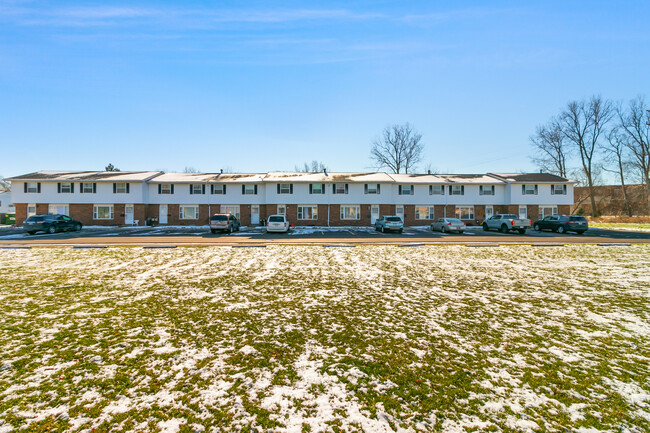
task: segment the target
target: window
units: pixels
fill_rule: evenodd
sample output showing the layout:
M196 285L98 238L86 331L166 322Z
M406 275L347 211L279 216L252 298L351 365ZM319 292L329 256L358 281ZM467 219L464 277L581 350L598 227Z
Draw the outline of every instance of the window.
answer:
M519 219L527 219L527 206L519 206Z
M333 194L348 194L348 184L333 184Z
M37 210L36 209L36 204L28 204L27 209L27 217L29 217L35 215L36 215Z
M293 184L278 184L277 187L277 194L293 194Z
M323 184L310 184L309 187L309 193L312 194L325 194L325 185Z
M73 193L74 191L74 184L72 183L67 182L63 182L57 184L58 193Z
M50 214L69 215L69 205L65 204L49 204L48 207L48 213Z
M221 213L226 214L230 214L234 215L237 219L240 219L240 206L238 205L221 205Z
M464 195L464 185L450 185L449 188L449 194L452 195Z
M93 219L98 220L108 220L113 219L113 205L93 205Z
M286 215L286 205L278 205L277 208L277 214L282 215Z
M412 185L399 185L398 188L398 195L413 195L414 191L414 186Z
M96 183L81 183L80 186L80 193L96 193Z
M551 194L554 195L566 195L567 193L567 189L565 184L560 184L562 185L551 185Z
M474 207L472 206L457 206L456 209L456 218L463 220L473 220L474 218Z
M444 195L444 185L429 185L429 195Z
M159 184L158 187L158 193L161 194L170 194L168 195L174 194L174 185L172 184Z
M340 219L343 220L359 220L360 218L360 206L356 206L352 205L354 206L341 206L340 209Z
M24 192L27 193L40 193L41 189L41 185L40 183L30 182L26 182L24 185Z
M540 207L539 210L539 219L543 219L546 217L559 214L558 213L558 211L557 207Z
M399 205L397 206L396 207L396 215L399 216L404 222L404 206L400 205Z
M226 194L226 185L224 184L214 184L212 185L211 186L211 193L214 194Z
M183 205L179 206L179 214L180 212L179 218L182 219L198 219L199 215L199 207L195 205Z
M310 206L302 205L298 205L298 211L297 218L300 220L318 220L318 207L314 205L308 205Z
M191 184L190 187L190 194L205 194L205 185L203 184Z
M490 185L480 185L479 188L479 195L495 195L495 187L494 185L488 186Z
M250 185L246 184L248 185L242 185L242 194L245 195L256 195L258 191L258 189L257 185Z
M538 193L538 185L527 184L526 185L522 185L522 195L537 195Z
M119 194L129 193L130 187L128 183L122 183L113 183L113 192Z
M365 184L364 191L365 189L365 194L380 194L380 184Z
M434 207L432 206L416 206L415 209L415 218L418 220L430 220L434 219Z

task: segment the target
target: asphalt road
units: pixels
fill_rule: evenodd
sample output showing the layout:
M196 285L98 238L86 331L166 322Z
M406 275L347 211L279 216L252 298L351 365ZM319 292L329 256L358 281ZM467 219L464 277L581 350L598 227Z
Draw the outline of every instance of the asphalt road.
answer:
M81 232L29 235L17 228L0 228L0 247L31 246L100 246L119 245L140 246L155 245L159 246L194 245L254 245L277 244L408 244L417 243L434 244L441 243L464 244L497 244L520 243L538 244L605 243L650 243L650 232L642 232L596 229L591 229L583 235L528 231L525 235L514 234L504 234L497 232L485 232L480 229L467 230L464 234L444 234L423 228L406 228L402 234L377 232L372 228L363 227L351 229L343 228L326 229L312 228L297 228L288 234L266 233L263 228L245 228L235 234L211 234L206 227L141 227L127 228L84 228Z

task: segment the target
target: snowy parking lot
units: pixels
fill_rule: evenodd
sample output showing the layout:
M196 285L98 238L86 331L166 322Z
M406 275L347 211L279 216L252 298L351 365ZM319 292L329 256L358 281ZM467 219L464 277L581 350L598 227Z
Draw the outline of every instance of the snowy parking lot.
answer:
M477 248L448 245L407 248L374 245L346 248L277 245L264 248L201 247L149 250L141 248L0 250L0 433L29 428L33 431L272 431L276 432L509 431L645 432L650 431L650 245L614 246L573 245L559 248L524 246Z

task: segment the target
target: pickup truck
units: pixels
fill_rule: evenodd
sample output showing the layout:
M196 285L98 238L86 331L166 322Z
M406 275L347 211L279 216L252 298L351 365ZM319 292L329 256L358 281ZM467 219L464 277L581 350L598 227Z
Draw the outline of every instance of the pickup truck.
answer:
M531 228L531 221L528 219L519 219L515 214L502 214L500 215L495 215L485 220L482 225L484 231L487 231L491 229L496 229L503 233L507 233L516 230L521 234L525 233L527 229Z

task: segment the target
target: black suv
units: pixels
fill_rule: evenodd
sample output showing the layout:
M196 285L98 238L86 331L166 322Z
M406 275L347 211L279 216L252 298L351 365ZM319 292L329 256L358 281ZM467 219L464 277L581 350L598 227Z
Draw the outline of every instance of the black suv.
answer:
M61 231L80 231L82 227L82 223L65 215L56 215L48 214L46 215L34 215L29 217L24 221L23 226L24 231L31 235L35 234L37 232L42 231L51 234Z
M551 230L561 234L567 232L572 231L581 234L588 230L588 222L584 217L575 215L552 215L554 216L549 216L537 221L533 225L534 231Z

